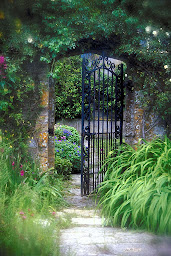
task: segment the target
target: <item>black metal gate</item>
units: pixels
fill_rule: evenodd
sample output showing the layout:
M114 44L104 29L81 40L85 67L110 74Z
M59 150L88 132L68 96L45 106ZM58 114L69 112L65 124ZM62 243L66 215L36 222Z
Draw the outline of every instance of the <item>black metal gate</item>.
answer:
M111 150L117 147L117 145L122 143L123 117L123 101L124 97L123 84L123 64L116 65L111 61L114 60L103 55L99 56L100 55L88 55L83 55L82 70L82 134L81 149L82 147L81 156L81 195L87 195L96 190L98 185L103 181L104 174L106 170L102 167L105 159Z

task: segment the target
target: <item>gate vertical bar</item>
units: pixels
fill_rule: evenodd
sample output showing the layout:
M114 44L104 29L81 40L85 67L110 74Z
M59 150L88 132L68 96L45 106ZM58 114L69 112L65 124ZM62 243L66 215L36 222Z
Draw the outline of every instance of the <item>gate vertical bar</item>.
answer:
M88 86L87 91L88 101L87 118L88 122L88 126L86 127L87 133L86 132L87 137L86 137L88 141L88 168L86 174L86 194L88 195L90 191L90 173L91 159L91 154L90 156L91 149L90 147L91 143L90 145L91 138L90 129L90 125L91 109L91 73L88 73Z
M120 77L121 95L120 94L121 98L120 101L121 99L120 114L120 145L122 144L123 136L123 105L124 95L123 80L123 64L121 64L121 72Z
M82 64L82 122L81 139L81 196L83 196L84 183L83 179L84 173L84 163L85 159L84 144L84 138L85 134L84 127L84 108L85 92L85 67L84 69L85 63L85 57L83 57Z
M115 150L117 146L117 142L116 140L118 137L118 128L117 124L118 116L118 78L116 75L115 90L115 133L114 140Z

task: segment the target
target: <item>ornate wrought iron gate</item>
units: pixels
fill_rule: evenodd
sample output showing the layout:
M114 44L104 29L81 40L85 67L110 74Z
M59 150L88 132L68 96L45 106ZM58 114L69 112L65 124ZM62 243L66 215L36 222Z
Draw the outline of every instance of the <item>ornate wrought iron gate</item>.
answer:
M98 185L103 181L105 171L105 167L102 167L105 159L108 154L112 149L117 147L117 145L122 143L123 117L123 101L124 97L123 84L123 64L116 66L108 57L104 56L91 55L88 57L83 54L82 71L82 134L81 149L82 147L81 156L81 195L87 195L96 190Z

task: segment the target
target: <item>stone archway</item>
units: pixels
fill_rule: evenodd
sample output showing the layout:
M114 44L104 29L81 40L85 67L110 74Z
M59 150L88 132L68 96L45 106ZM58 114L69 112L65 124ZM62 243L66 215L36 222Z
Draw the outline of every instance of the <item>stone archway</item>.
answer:
M36 152L36 156L39 160L42 170L45 171L49 169L54 167L55 160L54 141L54 135L55 113L55 86L54 81L51 76L50 78L44 78L43 82L45 86L42 92L41 102L42 110L38 118L36 123L33 141L34 147L32 151ZM140 104L138 97L141 93L136 88L132 89L133 88L132 81L125 79L126 92L125 107L125 142L132 145L138 143L139 139L144 138L150 140L156 135L165 133L164 125L159 118L155 116L153 112L145 113ZM98 45L98 47L94 46L88 48L87 46L87 51L84 50L86 47L86 42L83 42L84 46L82 51L81 46L76 49L72 51L69 51L62 55L59 55L58 58L67 57L74 55L79 55L86 52L90 52L100 54L104 48ZM109 48L105 47L105 51L106 51L111 58L117 58L114 54L111 54L112 51L110 46ZM125 61L127 56L121 54L118 59ZM130 63L128 60L128 66Z

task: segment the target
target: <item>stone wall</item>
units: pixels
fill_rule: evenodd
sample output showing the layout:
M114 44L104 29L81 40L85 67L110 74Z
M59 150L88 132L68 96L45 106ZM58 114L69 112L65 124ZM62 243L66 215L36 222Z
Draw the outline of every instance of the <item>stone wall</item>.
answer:
M31 151L34 157L39 160L42 170L45 171L49 169L54 167L55 160L54 139L55 110L55 93L54 82L52 78L47 78L46 68L42 68L44 69L40 69L38 82L42 83L43 87L41 98L41 110L37 119L35 127L33 134L33 138L31 139L30 146ZM125 101L126 105L124 115L124 134L125 142L129 144L134 145L142 138L149 140L158 135L162 136L166 133L164 124L161 119L149 110L145 111L141 106L139 99L141 96L141 92L136 90L131 90L132 87L126 86L126 96ZM81 127L81 120L74 120L70 122L67 120L60 122L74 127L79 131Z
M160 136L160 137L164 136L165 133L166 135L166 128L164 123L159 116L156 115L153 111L149 109L148 111L143 109L141 106L140 97L143 97L141 91L135 90L130 90L130 88L126 88L126 97L125 101L126 105L125 116L125 142L131 145L134 145L138 143L140 139L151 140L156 136Z

